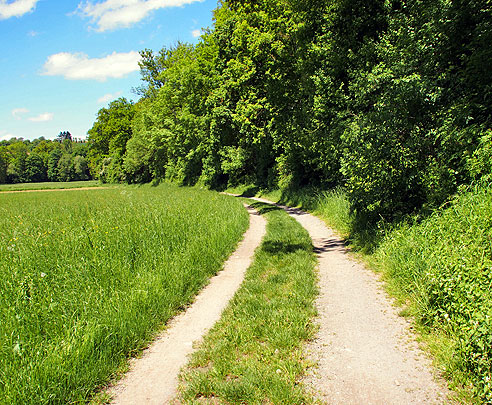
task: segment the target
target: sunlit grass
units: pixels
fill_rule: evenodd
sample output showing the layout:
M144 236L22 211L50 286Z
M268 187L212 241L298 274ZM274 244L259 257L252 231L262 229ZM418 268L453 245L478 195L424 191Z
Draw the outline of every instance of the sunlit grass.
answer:
M409 311L418 320L424 334L432 335L427 338L446 375L456 383L466 386L474 385L473 391L479 403L492 401L492 190L486 188L477 188L459 195L445 207L419 223L404 224L388 233L374 254L374 261L384 273L393 290L410 305Z
M299 381L308 366L302 350L302 343L314 336L315 326L312 321L315 314L314 301L317 291L314 268L315 262L311 241L306 231L283 211L270 205L255 203L257 209L264 213L268 220L267 233L242 286L219 321L205 338L201 347L192 357L191 363L182 376L184 383L182 399L185 403L193 402L204 403L209 399L213 403L260 404L301 404L310 402L310 397L303 390Z
M97 386L105 383L127 356L142 347L159 327L194 295L210 276L218 270L247 227L247 214L239 201L207 191L162 185L158 187L100 189L69 192L5 194L0 200L0 402L9 404L85 402Z

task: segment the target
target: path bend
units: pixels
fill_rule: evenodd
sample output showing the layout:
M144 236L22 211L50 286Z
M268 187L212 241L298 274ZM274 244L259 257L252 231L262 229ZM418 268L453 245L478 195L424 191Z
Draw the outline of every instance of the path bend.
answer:
M224 269L215 276L210 279L210 283L198 294L193 304L184 312L172 319L166 329L151 345L143 354L141 358L133 360L129 371L115 386L110 389L113 404L169 404L177 394L179 370L187 363L187 357L193 350L193 342L200 339L219 319L223 310L242 282L246 271L252 261L255 249L259 246L266 231L266 220L251 208L247 207L250 217L249 227L237 249L224 264Z
M318 364L318 368L303 382L322 402L330 404L382 404L389 405L446 403L449 393L444 382L433 369L431 362L419 347L411 330L411 323L397 314L397 310L383 288L378 276L350 257L343 241L318 218L299 209L278 205L299 222L308 232L313 241L314 248L318 258L319 284L320 294L317 300L319 331L317 337L307 348L308 354ZM266 199L253 198L259 202L273 203Z

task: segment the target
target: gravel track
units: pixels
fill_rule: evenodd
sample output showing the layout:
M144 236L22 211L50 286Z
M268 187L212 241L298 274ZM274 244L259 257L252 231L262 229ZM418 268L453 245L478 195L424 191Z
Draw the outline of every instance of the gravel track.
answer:
M319 284L320 294L317 300L319 331L315 340L307 346L308 355L319 365L303 382L325 404L425 404L446 403L449 395L445 382L437 376L430 361L419 347L411 330L411 322L400 316L392 301L383 289L378 276L350 257L343 241L319 219L298 209L281 206L309 232L318 258ZM267 200L254 198L258 201L272 203Z

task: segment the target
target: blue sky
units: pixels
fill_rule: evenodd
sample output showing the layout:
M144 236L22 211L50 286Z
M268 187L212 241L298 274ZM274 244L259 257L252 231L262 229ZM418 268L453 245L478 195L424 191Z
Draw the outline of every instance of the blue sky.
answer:
M98 110L116 98L123 97L137 101L137 96L130 91L141 84L138 68L138 51L148 48L158 51L164 46L171 46L178 41L196 43L201 29L212 25L212 10L218 5L216 0L0 0L0 43L2 51L0 55L0 140L18 137L31 140L39 137L54 138L62 131L70 131L74 137L84 138L95 120Z

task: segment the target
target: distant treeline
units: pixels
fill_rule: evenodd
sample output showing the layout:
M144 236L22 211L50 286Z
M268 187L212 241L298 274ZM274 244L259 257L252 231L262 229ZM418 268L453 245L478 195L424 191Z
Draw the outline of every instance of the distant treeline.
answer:
M185 184L203 183L217 188L242 182L267 187L294 187L309 185L346 188L354 210L369 219L392 218L442 204L462 185L489 178L491 173L492 65L492 4L484 1L411 0L231 0L220 2L214 13L214 27L205 31L197 45L181 44L155 52L144 49L140 63L143 86L136 91L143 97L135 104L120 98L101 110L89 134L90 150L88 155L92 174L106 181L145 182L167 178Z
M29 182L86 180L91 178L86 157L88 150L88 143L72 138L69 132L62 132L55 140L47 140L41 137L32 141L19 138L13 138L7 141L0 141L0 183L20 183Z

